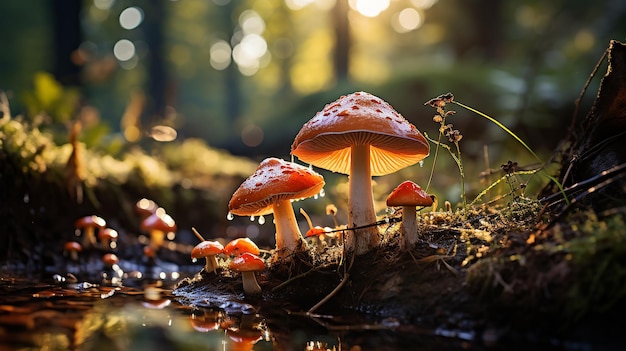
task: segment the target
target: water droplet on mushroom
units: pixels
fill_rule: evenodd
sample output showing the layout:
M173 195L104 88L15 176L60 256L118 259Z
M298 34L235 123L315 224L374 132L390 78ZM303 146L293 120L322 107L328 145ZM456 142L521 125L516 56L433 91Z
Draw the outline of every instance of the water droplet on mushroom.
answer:
M325 197L325 190L322 188L319 193L320 198L321 197Z
M197 258L192 258L191 262L192 260L192 263L196 263L197 262Z
M253 222L255 221L255 216L250 216L250 221Z
M265 223L265 217L263 216L259 216L258 218L258 222L261 226L262 225Z
M424 163L424 161L422 160L419 161L419 166L422 167L423 167Z
M232 221L234 219L234 215L230 212L228 212L227 217L226 216L227 220Z

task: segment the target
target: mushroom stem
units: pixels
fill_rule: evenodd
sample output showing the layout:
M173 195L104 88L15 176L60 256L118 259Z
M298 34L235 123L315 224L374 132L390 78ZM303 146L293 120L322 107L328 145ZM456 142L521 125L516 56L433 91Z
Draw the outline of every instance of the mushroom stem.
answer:
M165 236L165 232L161 230L153 229L150 232L150 246L156 249L161 247L163 244Z
M356 227L376 223L376 217L374 209L372 186L371 181L370 156L370 148L369 144L358 144L351 147L351 160L349 182L349 199L348 203L349 209L349 226ZM358 255L364 254L377 245L380 241L377 227L373 226L368 228L358 229L358 234L353 230L346 231L345 236L345 245L348 252L354 251Z
M89 226L85 228L85 231L82 244L85 248L91 247L96 247L97 243L95 233L95 228L90 226Z
M243 290L246 295L256 295L260 294L262 290L258 283L256 279L255 272L253 271L243 271L242 274Z
M277 258L282 258L296 251L301 250L306 248L306 243L302 238L290 200L282 200L277 202L273 206L273 210L276 229L275 237L276 241L276 252Z
M210 256L206 256L205 258L206 262L205 266L205 270L207 273L211 272L215 273L217 268L218 268L218 265L215 254Z
M403 249L410 249L418 241L416 218L416 206L402 206L402 219L401 230L402 238L400 242L400 247Z

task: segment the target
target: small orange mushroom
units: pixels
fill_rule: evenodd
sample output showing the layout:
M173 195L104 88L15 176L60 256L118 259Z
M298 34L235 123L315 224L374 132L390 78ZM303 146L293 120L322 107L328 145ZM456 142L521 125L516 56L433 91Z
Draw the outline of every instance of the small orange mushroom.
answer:
M98 237L102 249L112 249L116 248L116 242L118 238L118 232L115 230L111 228L104 228L104 229L98 231Z
M163 244L166 233L174 232L177 228L177 227L172 217L167 214L163 211L157 211L144 219L141 223L140 229L145 232L148 232L150 236L150 245L155 249L160 248Z
M216 269L219 267L218 263L216 259L216 255L221 254L224 248L223 245L216 241L205 240L200 243L193 248L191 253L191 257L194 262L200 258L205 258L206 261L205 266L205 270L207 273L211 272L215 273Z
M69 241L64 244L64 251L69 255L70 259L74 261L78 261L79 259L79 254L83 249L83 248L80 243L79 243L75 241Z
M228 256L238 256L242 254L247 252L256 255L260 255L260 250L256 244L252 240L248 238L238 238L229 242L224 248L223 253Z
M432 196L423 191L419 185L411 181L405 181L396 187L387 198L386 203L388 207L402 207L402 213L401 236L400 247L405 248L410 248L417 242L418 238L416 220L416 206L431 206L434 200Z
M262 290L256 279L255 272L265 270L265 263L259 256L249 253L244 253L231 261L229 268L234 271L241 272L242 276L243 289L245 296L251 296L260 294Z
M83 235L82 244L85 248L91 247L95 247L97 245L95 233L96 229L103 229L106 225L106 221L102 218L95 215L87 216L78 219L75 223L75 227L78 229L83 231Z

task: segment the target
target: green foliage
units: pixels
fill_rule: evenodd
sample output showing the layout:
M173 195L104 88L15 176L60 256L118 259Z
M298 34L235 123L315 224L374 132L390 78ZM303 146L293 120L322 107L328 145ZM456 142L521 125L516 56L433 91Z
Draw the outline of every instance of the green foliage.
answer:
M626 298L626 224L622 215L618 214L599 220L595 214L587 212L582 214L583 222L579 224L574 224L569 228L558 227L562 238L574 234L572 240L564 240L561 245L555 247L556 250L566 254L565 258L572 266L572 284L569 290L569 301L566 305L567 312L577 320L587 313L594 312L603 313L609 311L618 302Z
M33 117L45 113L51 118L51 123L57 123L61 124L69 122L73 117L77 109L80 95L77 89L63 87L59 82L57 82L51 74L44 72L38 72L34 78L32 90L24 92L22 98L23 102L27 108L28 115Z

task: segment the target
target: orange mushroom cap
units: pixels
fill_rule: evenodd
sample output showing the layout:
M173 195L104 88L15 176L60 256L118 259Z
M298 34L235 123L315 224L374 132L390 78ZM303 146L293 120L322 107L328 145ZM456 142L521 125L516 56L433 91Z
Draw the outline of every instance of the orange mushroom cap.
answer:
M118 232L115 230L111 228L104 228L103 230L99 231L98 236L99 240L107 239L113 241L117 240L118 236Z
M147 217L156 212L156 210L160 207L154 201L146 198L141 198L143 199L138 200L135 205L135 211L143 218Z
M222 253L224 248L223 245L216 241L208 241L208 240L200 243L193 248L191 253L191 257L196 259L200 258L204 258L208 256L213 256Z
M89 227L98 228L104 228L106 225L106 221L102 218L98 216L94 215L90 215L92 216L86 216L79 219L75 222L75 227L80 229Z
M242 272L262 271L266 268L265 263L261 258L256 255L249 253L244 253L232 260L229 266L230 269L235 271Z
M142 231L159 230L165 232L176 231L177 227L172 217L167 214L161 214L153 213L141 222L140 228Z
M223 253L226 255L231 255L238 256L246 252L251 253L255 255L260 255L260 250L256 244L252 240L248 238L238 238L229 242L224 248Z
M261 162L254 174L243 182L233 195L229 203L228 208L231 213L242 216L258 216L272 213L272 204L282 200L295 200L310 197L318 194L325 184L324 177L305 166L275 158L268 158Z
M66 251L70 251L79 252L83 249L79 242L73 241L69 241L64 244L64 250Z
M351 146L357 144L370 144L371 175L376 176L389 174L418 162L429 154L429 144L422 134L410 123L383 100L366 92L355 92L327 105L302 127L292 143L291 153L303 161L324 169L350 175L351 153Z
M420 186L413 182L407 180L396 187L387 198L386 202L387 206L431 206L433 203L433 198L428 194L422 190Z
M116 255L111 253L108 253L102 256L102 262L106 264L107 265L113 265L119 263L119 259Z
M305 236L308 237L318 236L329 233L333 230L331 229L333 228L327 227L316 226L311 228L306 232Z

